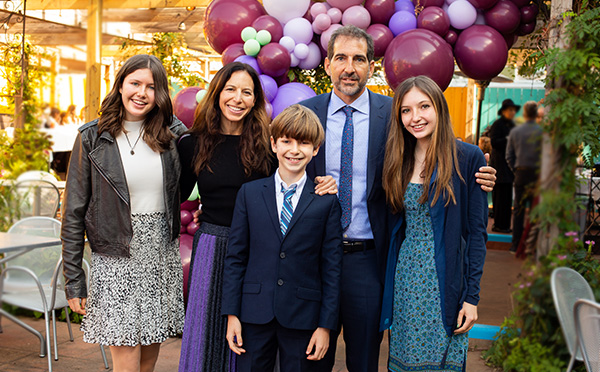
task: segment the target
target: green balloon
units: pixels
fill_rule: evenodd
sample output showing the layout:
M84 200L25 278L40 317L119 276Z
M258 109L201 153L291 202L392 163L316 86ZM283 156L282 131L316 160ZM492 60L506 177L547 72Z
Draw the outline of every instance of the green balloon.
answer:
M193 190L191 194L188 198L188 201L194 201L198 199L199 197L199 193L197 183L196 183Z
M244 42L249 41L247 40L255 39L257 34L257 30L252 27L246 27L242 30L241 35L241 37Z
M271 42L272 37L269 31L267 30L259 30L256 36L256 40L263 46Z
M255 56L260 52L261 47L260 43L256 40L254 39L250 39L244 43L244 47L243 48L246 55Z

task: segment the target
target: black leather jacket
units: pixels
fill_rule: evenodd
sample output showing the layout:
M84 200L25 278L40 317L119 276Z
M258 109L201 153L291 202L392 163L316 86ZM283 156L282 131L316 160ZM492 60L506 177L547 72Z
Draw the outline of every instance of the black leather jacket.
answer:
M87 288L82 263L84 247L84 242L86 235L93 252L107 255L129 257L129 245L133 235L131 219L129 192L116 141L107 131L98 135L97 119L80 127L78 135L74 146L68 171L66 187L63 200L61 237L63 244L64 273L66 281L65 286L67 298L87 298ZM165 210L170 227L172 240L177 239L180 231L180 211L179 181L181 169L176 143L177 139L186 129L182 122L175 118L170 128L176 138L172 140L171 148L160 155L163 169Z

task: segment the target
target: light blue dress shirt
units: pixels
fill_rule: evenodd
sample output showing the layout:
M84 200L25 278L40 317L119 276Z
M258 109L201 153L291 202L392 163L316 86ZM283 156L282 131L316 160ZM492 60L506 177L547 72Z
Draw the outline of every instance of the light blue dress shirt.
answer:
M367 174L369 131L369 114L370 106L368 90L366 88L362 95L353 102L350 106L356 110L353 114L354 140L353 159L352 196L352 219L348 228L344 233L344 240L363 240L374 239L369 219L367 205ZM327 114L326 143L325 149L326 165L326 174L332 176L339 186L342 137L346 116L341 109L347 105L332 91Z

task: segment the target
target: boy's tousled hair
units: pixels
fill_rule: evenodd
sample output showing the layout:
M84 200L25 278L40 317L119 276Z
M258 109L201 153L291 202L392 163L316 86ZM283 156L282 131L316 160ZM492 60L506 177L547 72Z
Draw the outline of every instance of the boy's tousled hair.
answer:
M286 137L300 141L310 141L315 147L319 147L322 143L324 139L324 131L319 119L313 111L299 104L294 104L282 111L274 120L271 125L271 135L276 142L278 138Z

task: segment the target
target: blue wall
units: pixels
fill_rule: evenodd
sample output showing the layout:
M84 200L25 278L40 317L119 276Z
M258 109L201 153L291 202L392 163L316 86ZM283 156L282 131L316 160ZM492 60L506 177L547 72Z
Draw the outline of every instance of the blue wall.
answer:
M509 98L513 100L516 104L521 106L528 101L540 101L544 96L546 92L542 89L532 88L487 88L485 94L485 98L482 105L481 126L481 133L498 118L498 111L502 105L502 101ZM522 110L519 110L515 119L522 116Z

